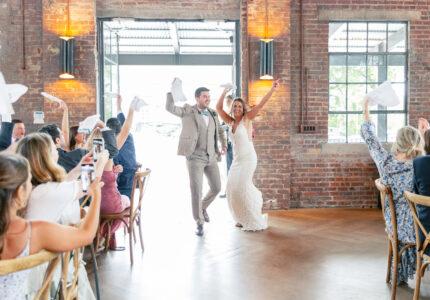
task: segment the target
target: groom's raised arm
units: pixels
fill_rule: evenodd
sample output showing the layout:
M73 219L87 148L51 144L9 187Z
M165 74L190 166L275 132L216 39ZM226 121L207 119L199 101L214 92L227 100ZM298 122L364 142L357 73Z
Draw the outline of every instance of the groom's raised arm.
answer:
M174 103L173 97L171 93L167 93L166 103L166 107L165 105L167 111L177 116L182 118L184 114L184 108L176 106Z

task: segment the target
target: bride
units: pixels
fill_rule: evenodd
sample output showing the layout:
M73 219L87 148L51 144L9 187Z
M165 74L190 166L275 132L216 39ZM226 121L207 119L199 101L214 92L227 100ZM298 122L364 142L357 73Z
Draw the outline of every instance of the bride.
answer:
M233 101L230 115L225 112L223 108L223 101L230 88L225 88L216 105L216 109L220 117L230 126L231 138L233 142L233 161L228 176L226 193L233 218L237 223L236 226L241 228L246 231L252 231L263 230L267 228L267 214L262 214L262 207L263 201L261 192L255 187L252 180L257 164L257 157L252 140L252 126L251 122L271 97L275 90L279 87L280 81L275 80L270 90L263 98L260 103L248 111L245 101L241 98L237 98Z

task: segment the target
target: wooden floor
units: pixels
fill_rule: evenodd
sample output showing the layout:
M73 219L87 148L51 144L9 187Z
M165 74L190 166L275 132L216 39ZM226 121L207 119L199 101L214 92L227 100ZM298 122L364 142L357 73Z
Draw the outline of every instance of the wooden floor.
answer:
M205 226L205 235L202 239L194 235L194 228L186 201L172 203L173 210L156 210L159 204L149 203L146 211L144 236L146 248L142 256L138 244L135 245L136 259L133 267L129 266L128 252L112 252L98 257L100 278L102 290L102 299L287 299L389 299L390 289L385 282L387 246L380 210L362 209L306 209L270 212L270 228L263 232L247 233L235 228L228 211L226 199L216 199L209 211L211 222ZM398 288L397 299L412 299L413 290L405 286ZM121 236L119 243L126 244Z

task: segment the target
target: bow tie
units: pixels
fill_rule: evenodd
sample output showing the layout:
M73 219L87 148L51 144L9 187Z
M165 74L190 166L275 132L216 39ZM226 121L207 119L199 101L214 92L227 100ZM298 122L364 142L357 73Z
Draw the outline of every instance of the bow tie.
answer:
M205 110L201 110L199 113L202 115L209 116L209 112L206 108Z

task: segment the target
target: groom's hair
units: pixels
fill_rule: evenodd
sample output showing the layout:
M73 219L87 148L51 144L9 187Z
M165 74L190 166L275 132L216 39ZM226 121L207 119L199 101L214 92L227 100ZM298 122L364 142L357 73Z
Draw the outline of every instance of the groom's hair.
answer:
M208 88L204 87L200 87L196 89L195 94L195 98L201 97L200 96L203 91L204 92L209 92L210 90Z

